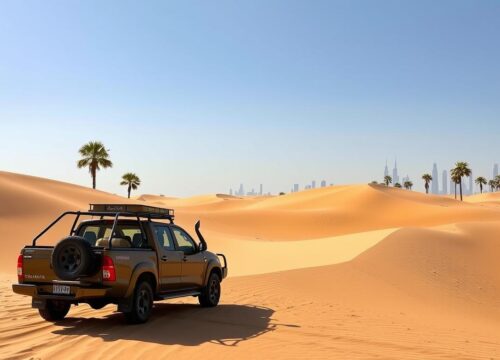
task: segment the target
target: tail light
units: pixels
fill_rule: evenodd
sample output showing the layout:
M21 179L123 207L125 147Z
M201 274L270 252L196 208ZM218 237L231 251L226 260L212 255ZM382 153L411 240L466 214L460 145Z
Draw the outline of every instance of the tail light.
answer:
M17 270L18 282L22 282L24 280L23 265L23 256L22 254L18 256L17 265Z
M108 281L116 281L116 272L114 264L112 258L108 256L104 255L103 257L102 268L102 274L103 280Z

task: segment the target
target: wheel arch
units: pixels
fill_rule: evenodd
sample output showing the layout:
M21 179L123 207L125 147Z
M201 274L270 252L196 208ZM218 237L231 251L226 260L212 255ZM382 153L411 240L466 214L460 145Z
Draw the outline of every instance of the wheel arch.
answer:
M155 294L157 293L158 285L158 276L155 267L148 263L143 262L136 265L133 271L125 297L130 297L132 294L136 286L139 281L146 280L150 282L152 289Z
M221 283L223 279L222 272L222 270L220 266L214 261L210 263L209 264L207 268L206 274L203 285L206 286L208 282L210 275L215 272L219 277Z

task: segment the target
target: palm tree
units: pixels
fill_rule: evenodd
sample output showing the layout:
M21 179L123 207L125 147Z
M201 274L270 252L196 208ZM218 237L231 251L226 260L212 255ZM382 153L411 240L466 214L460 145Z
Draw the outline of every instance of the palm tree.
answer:
M432 180L432 176L429 174L427 173L423 175L422 178L424 180L425 184L426 194L428 194L429 186L429 184Z
M496 189L499 190L500 188L500 175L497 175L494 180L496 185Z
M120 184L124 186L128 186L128 198L130 198L131 190L135 190L140 186L141 182L140 178L134 173L127 173L122 176L122 180Z
M392 177L388 175L387 174L384 178L384 182L386 186L389 186L390 183L392 183Z
M491 180L489 180L488 183L491 192L495 192L493 191L495 190L497 186L495 185L497 185L495 180L493 179Z
M452 172L451 179L454 184L454 197L456 200L457 196L457 184L461 183L461 178L459 176L455 175L454 176Z
M405 181L403 185L405 189L410 190L411 190L411 189L413 185L414 184L410 181Z
M484 177L480 176L476 178L475 183L479 185L480 189L480 193L482 194L483 189L483 185L487 185L487 181Z
M394 186L396 188L402 188L401 184L399 183L395 183Z
M459 180L460 196L461 201L463 201L462 188L462 177L469 177L471 174L471 170L467 162L458 162L455 164L455 168L451 170L452 176L456 176Z
M92 178L93 189L97 188L96 187L96 173L102 168L109 168L113 166L112 162L109 160L109 156L108 151L101 142L95 141L91 141L84 145L79 149L79 152L82 157L77 163L78 168L88 167Z

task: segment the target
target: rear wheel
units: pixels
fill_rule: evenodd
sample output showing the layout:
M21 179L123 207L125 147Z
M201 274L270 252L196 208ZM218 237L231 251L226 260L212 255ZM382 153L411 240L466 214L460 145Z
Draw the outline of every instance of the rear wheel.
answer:
M218 275L213 271L210 276L206 286L202 290L201 294L199 296L199 301L201 306L206 307L216 307L220 299L221 291L220 279Z
M128 322L133 324L144 323L148 320L151 314L153 306L153 292L150 283L146 281L141 281L136 287L134 291L132 302L132 308L130 312L124 312L125 316Z
M48 321L58 321L64 319L70 309L71 303L61 300L47 300L46 304L45 309L39 309L39 313L42 318Z

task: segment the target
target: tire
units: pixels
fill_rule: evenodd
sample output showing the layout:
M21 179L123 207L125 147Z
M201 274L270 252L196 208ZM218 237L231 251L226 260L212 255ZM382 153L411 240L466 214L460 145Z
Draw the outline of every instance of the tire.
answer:
M51 261L53 270L58 277L63 280L75 280L83 276L92 276L97 270L96 262L96 257L90 245L83 237L75 236L71 236L61 240L54 248Z
M47 300L45 309L39 309L39 313L42 318L46 320L51 322L63 320L69 311L70 309L71 303L61 300Z
M152 287L148 281L142 281L138 283L134 291L132 302L132 308L130 312L124 312L124 314L128 323L135 324L145 323L149 318L152 312L153 304L153 296L154 298Z
M203 288L201 293L198 298L199 302L202 307L214 307L218 305L220 298L221 292L220 277L213 271L210 276L206 286Z

